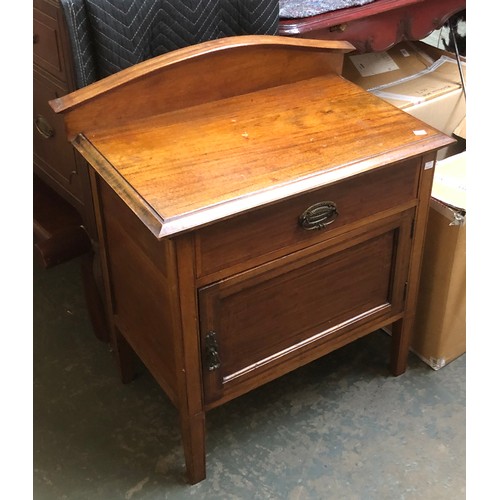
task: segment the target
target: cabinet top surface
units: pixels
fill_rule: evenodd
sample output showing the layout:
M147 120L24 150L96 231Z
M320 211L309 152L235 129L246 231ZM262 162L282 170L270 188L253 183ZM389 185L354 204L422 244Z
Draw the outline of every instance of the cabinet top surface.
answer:
M159 238L194 228L355 175L445 146L453 141L445 135L340 77L335 71L322 69L330 60L324 58L306 75L294 82L296 70L289 70L290 59L302 47L286 48L286 52L266 65L283 64L283 69L275 71L275 83L251 90L175 109L175 105L137 118L141 99L156 100L159 94L171 95L165 91L165 78L144 80L144 74L135 80L144 83L130 94L138 111L124 119L117 119L102 127L91 115L91 126L76 135L73 142L91 164L144 221L144 217L154 221L147 224ZM232 69L218 77L218 88L223 89L225 79L234 81L225 85L241 86L240 80L251 79L264 60L255 60L245 74ZM193 72L192 61L183 59L184 67L191 71L185 85L191 85ZM303 68L315 53L307 52L296 67ZM288 71L288 82L280 83L281 71ZM220 65L221 72L227 71L227 64L235 57ZM116 115L127 112L126 105L118 112L109 107ZM248 61L248 53L242 53L241 60ZM276 48L266 49L265 58ZM176 92L177 88L169 87L170 92ZM99 89L99 98L106 93ZM212 55L214 62L218 53Z
M338 76L327 76L185 109L88 135L92 144L120 175L172 229L185 223L191 227L219 213L262 204L312 188L422 152L422 148L433 139L443 140L439 132L369 94ZM210 217L206 211L215 212Z

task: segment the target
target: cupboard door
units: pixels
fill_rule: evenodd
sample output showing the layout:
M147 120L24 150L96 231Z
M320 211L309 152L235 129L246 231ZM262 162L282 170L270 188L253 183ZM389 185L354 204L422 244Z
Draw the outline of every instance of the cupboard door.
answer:
M404 291L408 268L413 210L408 210L350 238L314 246L279 260L200 289L199 296L205 394L205 402L208 406L228 400L341 346L370 331L369 324L382 321L402 312L404 307Z

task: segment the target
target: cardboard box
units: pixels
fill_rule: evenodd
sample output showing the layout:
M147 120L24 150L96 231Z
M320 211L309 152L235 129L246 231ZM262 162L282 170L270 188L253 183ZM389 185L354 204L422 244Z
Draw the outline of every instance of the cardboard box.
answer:
M466 352L466 189L465 185L466 173L466 151L437 162L427 229L415 322L415 329L411 349L422 359L436 371Z
M462 58L460 69L453 55L421 42L401 42L385 52L346 55L344 63L343 76L357 85L443 132L453 136L466 114L466 106L464 93L462 87L462 78L466 79L466 62ZM463 150L463 144L459 140L457 144L439 152L438 159L450 156Z

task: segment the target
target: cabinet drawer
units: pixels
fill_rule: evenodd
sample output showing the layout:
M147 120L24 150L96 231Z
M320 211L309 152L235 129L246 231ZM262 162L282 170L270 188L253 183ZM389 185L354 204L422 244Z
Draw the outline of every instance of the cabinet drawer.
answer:
M64 121L62 117L54 114L48 104L49 100L64 94L65 91L35 72L34 77L33 129L33 140L34 162L36 169L56 183L63 190L79 203L83 203L82 184L73 146L66 140Z
M278 256L288 249L294 250L335 236L366 219L393 208L416 202L420 159L413 159L363 174L335 184L234 218L199 230L196 236L198 277L200 277L225 269L242 270ZM299 217L310 207L321 202L334 202L337 213L335 220L320 230L305 230L299 222Z
M285 258L277 266L265 265L260 268L225 279L201 289L199 293L201 332L204 349L205 394L208 403L248 389L244 386L254 377L263 378L276 376L294 367L294 358L303 361L309 356L317 356L352 340L352 335L360 336L359 327L368 320L388 318L403 311L404 283L407 279L410 232L413 209L373 225L369 230L345 244L335 246L327 242L316 245L316 249L303 250ZM215 341L219 366L214 366L210 350Z
M43 3L39 2L41 8L45 9L46 13L34 7L33 32L33 59L36 64L60 80L64 82L66 77L65 73L63 49L60 30L58 26L57 13L56 7L45 2Z

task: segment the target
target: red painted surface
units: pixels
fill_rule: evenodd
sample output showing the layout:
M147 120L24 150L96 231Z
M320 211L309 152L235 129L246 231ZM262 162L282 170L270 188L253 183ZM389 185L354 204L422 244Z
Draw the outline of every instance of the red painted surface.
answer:
M382 51L403 40L420 40L442 26L450 16L466 8L466 0L379 0L363 6L342 9L319 15L300 19L286 19L280 21L279 35L318 39L345 40L353 44L359 52Z

